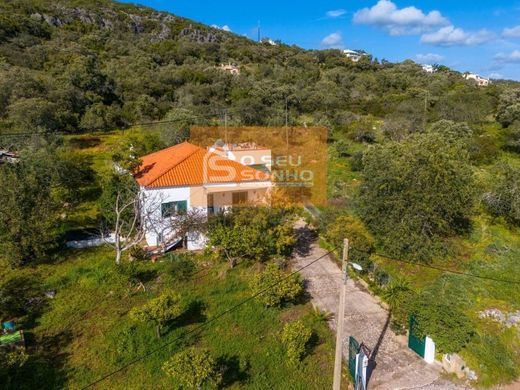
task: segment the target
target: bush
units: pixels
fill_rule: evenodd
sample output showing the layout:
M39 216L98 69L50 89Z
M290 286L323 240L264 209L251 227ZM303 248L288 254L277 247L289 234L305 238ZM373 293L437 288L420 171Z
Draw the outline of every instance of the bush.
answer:
M350 159L350 167L353 172L358 172L363 170L363 153L362 151L358 151L354 153Z
M302 293L303 289L303 285L301 280L299 274L295 274L291 275L280 270L276 264L270 262L264 271L253 276L250 285L253 295L265 290L267 290L256 298L267 307L277 306L281 306L283 303L292 301Z
M288 360L290 364L296 364L300 362L304 356L306 351L306 346L312 335L312 330L305 326L303 322L300 320L285 324L281 334L281 339L286 351Z
M149 260L150 256L141 246L137 245L130 248L129 253L129 257L131 261L142 261Z
M417 336L421 337L430 336L436 344L436 348L439 353L454 353L458 352L467 345L474 335L474 327L470 320L459 308L452 304L448 303L440 302L433 296L428 296L421 294L414 301L411 305L410 312L414 315L417 322Z
M502 175L493 191L484 195L484 200L488 208L494 215L501 216L513 224L520 225L520 171L511 166L504 166Z
M361 220L353 216L347 215L340 215L324 226L323 236L325 240L334 246L339 253L343 247L343 242L345 238L349 238L349 260L367 266L369 257L374 248L374 240L366 228Z
M258 260L265 260L274 256L285 256L290 254L296 241L292 226L293 214L289 211L283 209L260 207L247 207L243 208L237 208L228 213L216 216L210 223L208 234L209 241L207 246L216 248L221 258L228 260L232 267L239 258Z
M195 264L191 258L186 255L179 255L169 254L169 262L167 268L167 272L176 280L181 281L185 281L191 278L194 273L195 269Z
M186 306L182 301L180 295L170 290L166 290L159 297L152 299L142 306L133 308L128 315L135 321L144 322L153 322L156 327L156 332L157 338L161 338L161 329L163 325L181 315L185 311Z
M192 347L176 354L163 364L163 370L167 375L173 379L172 384L175 389L192 389L199 390L203 386L206 388L218 388L222 380L222 375L216 361L207 349L197 349Z

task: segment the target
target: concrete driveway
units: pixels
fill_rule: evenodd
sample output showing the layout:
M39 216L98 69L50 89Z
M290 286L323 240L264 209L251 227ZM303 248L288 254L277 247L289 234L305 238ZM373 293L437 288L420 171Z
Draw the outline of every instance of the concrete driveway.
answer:
M371 351L372 363L373 368L369 379L368 388L385 390L402 389L413 389L432 390L465 389L466 387L455 385L441 378L441 368L436 365L429 365L407 347L407 337L395 335L389 327L389 314L380 304L377 298L371 295L359 282L348 280L345 314L345 340L351 335L360 343L364 343ZM300 272L306 283L307 290L311 295L313 305L323 311L333 314L330 324L331 329L336 330L336 320L335 316L338 310L340 285L342 281L342 272L329 256L325 256L320 260ZM295 252L293 268L298 269L310 263L321 256L325 255L327 251L319 247L315 236L303 222L298 222L296 226L300 238L298 247ZM348 356L348 341L344 345L344 351L345 363Z

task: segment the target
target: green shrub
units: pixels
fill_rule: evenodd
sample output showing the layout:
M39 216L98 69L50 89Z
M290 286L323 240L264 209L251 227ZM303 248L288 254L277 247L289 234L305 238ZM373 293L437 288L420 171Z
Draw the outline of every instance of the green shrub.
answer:
M410 312L414 315L417 322L416 335L420 337L430 336L436 344L437 351L441 353L448 353L459 352L463 347L467 345L474 335L474 327L470 320L459 308L452 304L439 301L436 297L420 294L411 305Z
M302 293L303 289L303 285L301 280L299 274L295 274L291 275L279 269L276 264L270 263L263 272L255 274L250 283L250 285L253 295L263 291L265 291L256 298L267 307L278 306L282 305L283 303L292 301Z
M312 330L306 326L301 320L285 324L281 334L282 342L286 350L288 360L290 364L298 364L302 359L306 351L306 347L312 335Z
M496 215L501 216L508 220L509 222L520 225L520 174L519 170L511 166L504 166L502 177L499 178L493 192L484 195L484 200L491 212Z
M345 238L349 238L349 260L355 262L359 263L366 269L369 257L374 248L374 241L371 235L366 228L361 220L353 216L347 215L340 215L330 222L324 227L323 235L326 241L333 245L340 254L343 247L343 242Z
M195 264L189 255L185 255L171 254L169 257L168 263L166 271L172 276L174 280L183 281L189 280L195 272Z
M221 258L228 260L232 267L239 258L259 260L264 260L274 256L284 256L290 254L296 241L292 226L293 218L292 212L284 209L260 207L245 207L234 209L228 213L216 216L211 222L208 232L208 246L216 248Z
M128 315L135 321L144 322L153 322L156 327L156 334L159 339L161 336L161 329L163 325L181 315L185 311L186 306L182 300L180 295L170 290L166 290L159 297L152 299L142 306L133 308Z
M172 384L175 389L192 389L199 390L203 386L217 389L222 380L222 375L215 360L207 349L202 349L190 348L176 354L163 364L163 370L168 376L172 378Z

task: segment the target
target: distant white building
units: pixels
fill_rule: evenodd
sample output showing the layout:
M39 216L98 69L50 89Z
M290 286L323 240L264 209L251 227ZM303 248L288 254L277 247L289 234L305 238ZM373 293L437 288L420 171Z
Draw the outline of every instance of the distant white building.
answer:
M356 50L344 49L346 50L343 50L344 55L352 61L354 62L358 62L362 57L366 55L364 52Z
M466 73L462 76L467 80L473 80L479 86L487 86L490 84L490 80L487 78L485 78L477 74L471 73Z
M425 64L422 65L422 69L424 72L431 73L435 73L435 69L434 69L433 65Z

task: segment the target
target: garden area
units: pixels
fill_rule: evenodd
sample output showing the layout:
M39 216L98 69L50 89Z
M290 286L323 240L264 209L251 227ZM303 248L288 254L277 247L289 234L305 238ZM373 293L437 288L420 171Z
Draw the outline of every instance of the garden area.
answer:
M123 267L115 267L112 251L107 247L82 251L69 251L53 264L41 265L27 270L23 273L2 275L0 282L3 300L7 296L6 287L12 295L10 305L11 310L15 299L19 303L32 296L36 300L46 289L55 291L55 298L35 303L30 313L19 312L20 323L26 331L28 359L21 368L12 367L12 376L18 389L49 388L80 388L127 364L131 365L96 385L96 388L125 389L139 384L140 388L173 388L180 380L168 375L164 364L181 351L195 351L214 363L209 369L213 376L203 385L210 388L218 383L221 387L246 389L287 388L288 383L299 389L327 388L331 386L334 352L334 340L324 315L314 311L303 293L285 303L252 299L222 317L218 315L251 297L254 281L265 266L255 263L244 263L230 269L228 265L202 255L176 254L162 258L157 263L139 262ZM173 295L168 298L178 303L177 312L162 325L158 339L154 320L142 321L136 311L155 299L173 291ZM304 348L291 346L291 329L284 324L296 324L296 335L303 335Z

